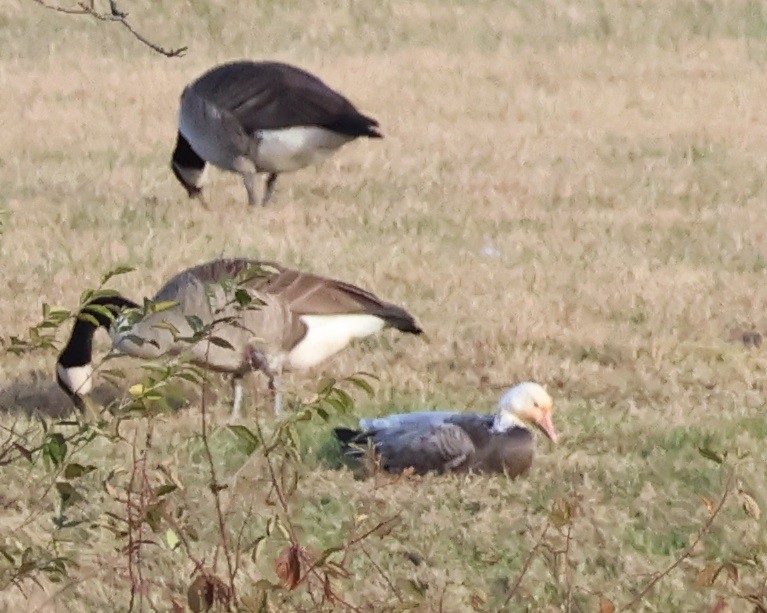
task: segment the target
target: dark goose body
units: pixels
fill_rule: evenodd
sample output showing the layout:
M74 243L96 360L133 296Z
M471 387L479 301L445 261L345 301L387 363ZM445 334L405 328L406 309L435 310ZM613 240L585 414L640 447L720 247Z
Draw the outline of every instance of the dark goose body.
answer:
M255 204L255 175L259 172L269 173L263 203L271 196L277 174L296 170L322 161L347 142L361 136L381 138L377 121L359 112L349 100L306 71L284 63L239 61L216 67L204 74L185 89L181 98L177 143L172 160L173 171L192 197L200 193L207 163L242 174L251 204Z
M532 433L524 427L514 427L502 433L491 432L494 417L490 415L432 412L399 415L400 420L361 420L366 429L361 431L337 429L336 434L348 450L350 444L363 444L369 439L373 441L382 469L392 473L399 473L411 466L418 475L430 472L505 472L513 477L525 474L533 462L535 443Z
M114 348L120 352L138 358L153 359L165 354L188 353L192 361L208 369L233 374L236 387L242 376L253 370L263 370L272 384L284 369L305 369L313 367L343 349L354 339L372 334L387 326L418 335L422 331L411 315L401 307L384 301L366 290L344 282L287 268L271 262L243 259L226 259L209 262L186 270L171 278L154 296L153 302L171 301L177 303L162 311L149 314L128 327L119 318L114 322L99 312L89 311L99 325L109 329ZM78 319L57 364L58 381L75 399L91 389L92 340L97 327L92 320ZM224 346L206 339L191 344L183 339L195 334L188 317L196 317L204 326L223 319L227 320L215 326L213 336L226 342ZM136 303L120 296L108 296L92 301L117 313L128 307L135 307ZM240 308L233 293L239 288L247 290L259 308ZM235 392L235 409L241 400L241 389Z

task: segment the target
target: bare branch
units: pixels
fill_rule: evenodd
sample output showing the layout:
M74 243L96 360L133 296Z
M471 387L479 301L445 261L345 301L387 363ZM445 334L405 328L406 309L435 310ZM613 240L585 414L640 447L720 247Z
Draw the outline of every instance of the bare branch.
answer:
M717 506L711 513L709 517L693 541L672 564L663 571L655 575L635 598L625 605L622 609L628 610L633 608L640 604L642 600L659 581L670 573L684 560L689 557L703 537L709 532L716 518L722 509L732 490L735 474L734 469L730 474L727 481L724 492Z
M533 559L544 543L544 539L551 525L548 520L535 544L535 545L528 555L525 561L518 577L514 584L509 591L509 594L500 609L505 609L508 604L517 591L524 577L528 571Z
M78 2L78 8L71 8L50 4L44 0L32 0L39 5L47 9L57 12L70 15L88 15L99 21L118 23L128 30L137 40L157 53L170 58L183 56L189 48L187 46L171 49L167 49L151 41L134 28L134 27L128 20L128 13L120 9L116 0L109 0L110 12L100 12L94 9L92 1L86 4L86 2Z

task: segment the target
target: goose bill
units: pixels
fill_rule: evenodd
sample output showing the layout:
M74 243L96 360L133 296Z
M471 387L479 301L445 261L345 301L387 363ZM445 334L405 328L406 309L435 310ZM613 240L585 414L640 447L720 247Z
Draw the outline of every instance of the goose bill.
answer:
M559 440L559 436L557 433L552 420L551 413L544 413L540 419L536 423L537 427L549 438L556 444Z

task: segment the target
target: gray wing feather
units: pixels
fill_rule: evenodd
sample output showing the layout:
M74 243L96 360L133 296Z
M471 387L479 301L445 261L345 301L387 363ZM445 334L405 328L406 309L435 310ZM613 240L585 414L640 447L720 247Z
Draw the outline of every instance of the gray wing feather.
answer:
M364 431L375 432L387 429L417 429L440 425L456 413L447 411L426 411L422 412L418 412L386 415L384 417L360 419L359 424L360 428Z
M424 473L432 470L442 472L459 468L475 454L475 447L467 433L457 425L443 422L438 424L424 424L416 428L412 427L380 430L373 435L376 447L382 459L384 467L391 472L399 472L409 467L414 468L417 473Z

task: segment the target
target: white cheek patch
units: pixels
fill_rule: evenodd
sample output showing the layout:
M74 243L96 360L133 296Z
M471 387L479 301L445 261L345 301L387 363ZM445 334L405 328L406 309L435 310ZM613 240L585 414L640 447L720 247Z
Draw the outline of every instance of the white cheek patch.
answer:
M174 167L184 179L187 182L194 187L201 188L207 183L208 175L208 166L207 164L201 169L188 168L182 167L174 163Z
M92 390L93 384L92 376L93 372L92 366L88 364L82 366L70 367L65 367L57 363L57 374L63 384L72 392L81 395L86 395Z

